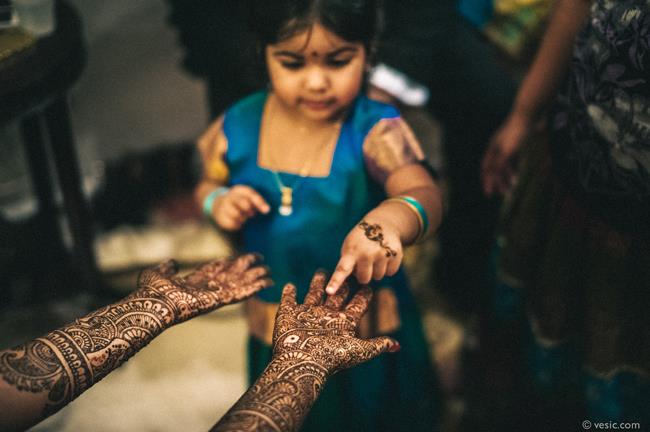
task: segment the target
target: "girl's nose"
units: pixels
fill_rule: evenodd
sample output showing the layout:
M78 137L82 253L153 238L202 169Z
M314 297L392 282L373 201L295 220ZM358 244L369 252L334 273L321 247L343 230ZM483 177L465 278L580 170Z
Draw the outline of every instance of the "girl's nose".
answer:
M315 92L321 92L327 89L329 82L329 80L326 73L319 68L315 67L307 71L307 73L305 85L307 90Z

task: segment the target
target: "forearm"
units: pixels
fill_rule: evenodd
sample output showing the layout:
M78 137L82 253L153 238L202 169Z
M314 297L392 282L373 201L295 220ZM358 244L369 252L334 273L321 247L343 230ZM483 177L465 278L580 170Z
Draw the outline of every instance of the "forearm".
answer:
M299 430L311 407L318 397L324 385L328 375L327 370L307 353L300 351L285 353L272 361L260 377L241 398L214 427L211 431L285 431L289 432Z
M439 188L423 166L415 164L400 168L389 176L384 186L388 197L403 196L408 196L413 198L421 204L426 214L429 224L429 230L437 230L442 218L442 200ZM398 230L401 241L403 245L411 244L417 239L420 228L418 218L412 209L403 203L392 201L384 201L377 207L369 212L365 218L371 224L389 224Z
M564 78L572 55L574 42L577 35L583 27L585 19L589 12L590 0L558 0L546 32L534 61L519 90L513 108L513 114L527 117L534 121L540 117L554 98Z
M105 307L61 328L20 346L0 352L0 430L23 430L62 408L127 360L159 334L174 323L180 312L170 301L145 289L135 293L120 302Z

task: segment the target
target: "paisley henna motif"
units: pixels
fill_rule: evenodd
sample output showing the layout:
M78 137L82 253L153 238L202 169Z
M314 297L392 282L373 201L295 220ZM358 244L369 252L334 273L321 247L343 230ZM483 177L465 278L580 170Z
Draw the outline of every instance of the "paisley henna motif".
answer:
M370 224L363 219L357 226L364 231L365 235L369 240L378 242L381 247L385 250L386 257L389 258L396 256L397 252L392 249L384 243L384 238L382 228L379 224Z
M154 268L143 271L138 280L139 289L118 303L106 306L62 328L21 346L0 352L0 375L4 381L21 391L35 393L48 392L48 403L43 410L43 416L57 411L119 366L167 328L195 316L244 299L270 284L267 268L256 265L260 257L253 255L247 255L234 259L222 259L203 265L184 278L177 275L177 265L172 259Z
M316 273L304 302L301 306L296 301L296 289L291 283L284 287L282 298L276 319L273 338L273 356L272 361L258 380L215 427L213 431L297 431L320 393L328 377L340 370L352 367L375 357L383 352L399 350L399 344L391 338L383 337L367 340L356 338L356 331L358 323L368 306L372 293L368 287L362 287L346 305L349 288L345 283L336 294L323 301L327 276L322 273Z

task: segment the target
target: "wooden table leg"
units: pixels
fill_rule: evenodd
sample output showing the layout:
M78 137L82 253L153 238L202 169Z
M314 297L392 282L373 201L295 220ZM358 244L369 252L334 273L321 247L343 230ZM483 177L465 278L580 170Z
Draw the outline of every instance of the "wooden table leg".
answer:
M44 229L41 234L47 242L42 246L51 250L55 254L60 254L65 252L63 240L57 222L57 208L53 199L54 189L44 140L43 127L38 114L32 114L23 118L20 125L25 147L28 165L31 175L33 189L38 200L39 224Z
M65 280L76 280L64 276L70 269L66 259L68 255L59 224L59 212L54 199L55 185L48 158L48 153L44 136L44 127L40 113L33 113L24 117L20 122L26 157L32 183L33 191L38 201L38 207L33 231L35 241L31 242L26 250L28 259L27 267L32 269L33 286L29 297L36 302L46 301L58 297L68 284ZM62 261L67 262L62 266Z
M66 211L73 240L73 258L76 266L80 272L79 276L84 290L96 293L101 289L99 273L97 269L93 245L94 236L91 215L81 188L81 177L74 145L74 138L71 127L69 110L65 96L60 96L48 105L44 111L55 168L63 196Z

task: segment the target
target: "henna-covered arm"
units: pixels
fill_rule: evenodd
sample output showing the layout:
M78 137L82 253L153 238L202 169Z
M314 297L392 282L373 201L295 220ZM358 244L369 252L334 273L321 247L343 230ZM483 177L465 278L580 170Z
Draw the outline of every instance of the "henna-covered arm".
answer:
M12 349L0 351L0 431L23 430L59 410L131 357L167 328L196 316L244 299L270 284L267 268L257 265L258 256L246 255L235 259L222 259L203 265L185 277L178 277L175 262L169 261L140 273L137 290L123 300L104 307L66 326Z
M336 294L328 297L324 302L326 275L318 272L313 279L303 305L296 304L296 288L289 284L284 287L281 303L277 314L273 337L273 359L257 381L229 411L212 430L217 432L232 431L297 431L300 427L329 377L340 370L352 367L369 360L386 351L393 352L399 350L399 344L391 338L383 337L368 340L360 339L355 336L357 324L368 306L372 293L368 287L362 287L350 301L346 302L349 290L345 283Z

